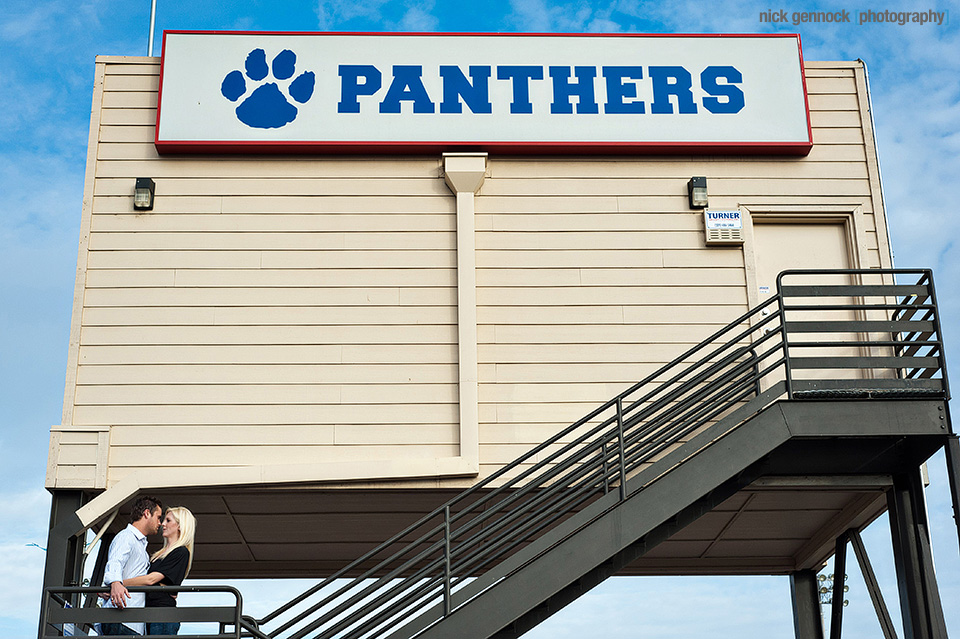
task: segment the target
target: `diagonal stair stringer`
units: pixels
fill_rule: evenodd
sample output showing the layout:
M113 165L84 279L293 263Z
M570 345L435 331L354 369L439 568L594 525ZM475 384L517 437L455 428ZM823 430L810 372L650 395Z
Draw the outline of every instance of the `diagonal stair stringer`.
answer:
M505 631L502 636L516 636L507 629L555 597L567 603L577 598L564 591L572 586L581 593L604 580L654 546L643 538L663 535L662 528L681 527L702 499L708 502L699 514L752 481L759 473L753 466L790 439L790 431L781 411L775 409L760 411L736 427L744 415L731 415L627 482L627 498L621 502L619 492L615 490L460 591L453 594L454 612L437 621L436 611L430 611L389 635L387 639L446 639L455 635L459 639L486 639ZM770 399L761 395L737 412L753 413ZM584 577L591 583L581 590L574 585ZM783 390L774 388L767 393L778 394ZM709 445L699 440L714 439ZM700 451L691 455L690 448Z

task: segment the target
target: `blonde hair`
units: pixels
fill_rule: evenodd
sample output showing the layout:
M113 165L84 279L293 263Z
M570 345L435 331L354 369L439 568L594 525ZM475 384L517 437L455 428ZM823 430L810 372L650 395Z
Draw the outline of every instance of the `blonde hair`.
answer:
M163 547L151 556L151 562L166 556L176 548L181 547L185 547L188 552L188 562L185 576L189 574L192 564L194 545L194 539L196 528L196 520L193 514L185 507L171 507L166 512L172 515L179 525L179 536L175 541L171 542L165 536Z

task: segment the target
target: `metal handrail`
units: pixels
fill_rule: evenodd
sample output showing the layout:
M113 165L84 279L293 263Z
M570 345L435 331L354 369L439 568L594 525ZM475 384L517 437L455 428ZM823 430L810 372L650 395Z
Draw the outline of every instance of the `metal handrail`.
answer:
M482 492L497 481L528 460L538 455L556 442L561 441L615 405L618 398L624 398L651 383L668 371L678 362L685 361L698 351L703 349L733 327L747 321L753 316L775 303L777 299L773 298L762 305L741 316L700 343L691 348L670 362L569 426L545 442L535 447L514 461L498 470L451 501L450 505L453 510L454 503L462 501ZM438 516L444 507L439 507L418 521L397 533L380 545L290 601L258 620L261 626L268 623L282 614L290 610L335 581L353 573L375 556L421 527L423 523ZM376 572L376 568L366 570L355 580L362 580L373 576ZM514 478L514 482L527 478L534 471L531 469ZM491 499L491 494L481 498L481 502L485 503ZM297 617L302 620L306 612ZM283 631L290 626L284 625Z
M110 608L73 607L70 600L83 595L95 595L105 591L104 586L58 586L45 588L41 607L40 628L40 638L61 636L62 629L55 629L56 625L71 624L75 626L91 626L95 623L157 621L157 616L164 617L163 621L180 621L189 616L189 621L220 623L219 633L194 635L180 634L181 638L195 637L199 638L240 639L245 622L241 617L242 595L235 587L217 585L213 586L132 586L127 588L129 592L202 593L224 593L234 596L234 605L222 606L199 606L160 608L131 607L121 610ZM233 631L227 631L226 626L232 627ZM52 629L55 634L47 634Z
M915 375L939 381L938 395L950 397L932 280L929 270L788 270L777 278L777 294L555 435L337 572L256 622L261 627L304 604L308 607L263 636L324 639L373 637L398 618L440 605L435 622L463 605L460 587L541 535L556 528L568 516L615 490L626 500L628 479L668 451L736 410L771 382L781 378L787 399L803 399L794 389L793 361L816 364L817 358L799 358L790 351L835 346L893 349L894 361L926 364L920 368L897 367L897 376L904 385ZM815 325L838 339L793 339L785 314L825 311L888 312L886 321L932 324L932 330L901 331L876 340L849 327L864 325L864 320L851 320L845 333L835 318ZM806 286L783 288L783 279L796 276L849 277L865 275L920 275L916 286L833 284L817 292ZM892 356L849 357L852 368L871 369ZM795 293L802 298L851 298L851 303L788 303ZM768 404L783 396L779 390L762 400ZM395 553L388 550L412 536L404 548ZM333 591L312 604L309 600L327 589ZM863 297L883 297L882 303L865 303ZM890 389L887 379L872 393ZM349 576L354 578L343 586L334 582Z

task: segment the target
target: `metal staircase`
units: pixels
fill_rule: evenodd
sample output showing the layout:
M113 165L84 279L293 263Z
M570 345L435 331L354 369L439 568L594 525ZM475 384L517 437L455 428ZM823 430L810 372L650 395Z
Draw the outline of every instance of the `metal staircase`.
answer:
M288 603L261 618L242 617L236 634L264 639L405 639L517 637L769 471L771 460L792 440L822 436L884 436L883 415L897 408L881 399L948 399L949 393L931 272L926 270L872 270L844 271L787 271L779 277L777 294L573 424ZM928 435L929 425L910 426L906 418L896 421L897 436ZM855 406L864 424L852 424L847 411L835 409L839 400ZM894 278L911 278L912 284L894 284ZM816 423L811 425L809 409L815 410Z
M301 638L516 637L614 573L754 479L763 471L762 459L792 437L782 415L763 411L779 399L948 397L932 279L929 271L784 272L778 282L778 294L548 440L289 603L248 625L255 636ZM918 277L915 285L892 285L893 275ZM841 357L823 353L824 349L854 351Z

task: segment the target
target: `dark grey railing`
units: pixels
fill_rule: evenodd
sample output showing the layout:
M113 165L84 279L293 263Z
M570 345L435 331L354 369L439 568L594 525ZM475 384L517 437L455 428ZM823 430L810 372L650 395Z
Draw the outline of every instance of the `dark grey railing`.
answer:
M783 341L785 345L788 393L791 398L890 397L949 395L935 292L931 272L927 270L865 270L784 271L778 278L778 290L783 316ZM915 284L893 283L894 276L917 278Z
M778 277L777 294L541 444L283 606L257 620L237 617L244 636L263 638L370 639L392 635L412 637L495 585L508 560L520 562L525 548L549 534L562 540L567 519L614 491L626 500L629 480L631 490L642 490L646 481L640 474L649 467L652 480L680 449L682 461L700 452L717 431L719 437L774 401L918 396L949 397L932 276L927 270L852 270L844 271L788 271ZM909 277L917 283L896 284L894 277ZM693 438L710 428L710 437Z
M78 605L82 595L94 596L103 591L103 587L53 587L45 589L41 608L40 639L68 636L84 636L92 633L94 623L191 622L210 624L216 629L204 634L190 634L170 635L168 639L239 639L242 631L241 613L242 597L238 590L229 586L144 586L127 588L132 592L159 591L181 593L227 594L233 597L233 605L209 606L185 606L182 599L177 607L129 608L122 610L90 606L82 607ZM162 639L165 635L154 635Z
M554 436L285 605L256 621L264 635L279 638L356 639L386 636L419 615L421 628L427 628L490 586L478 577L611 491L619 491L624 499L628 479L708 427L729 416L744 420L743 407L755 412L775 400L922 395L949 397L932 277L928 270L871 270L841 271L789 271L779 277L777 294ZM894 284L894 277L917 277L915 285Z

